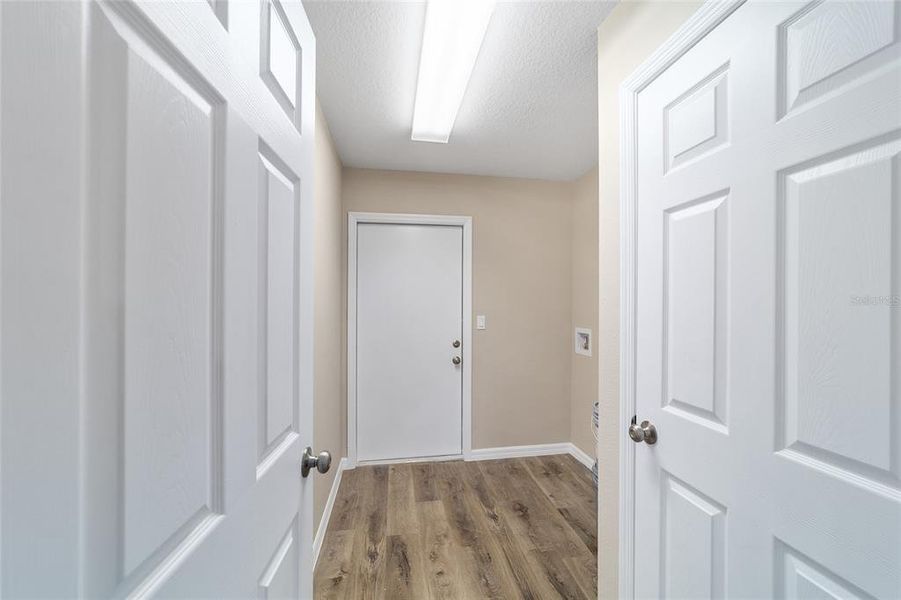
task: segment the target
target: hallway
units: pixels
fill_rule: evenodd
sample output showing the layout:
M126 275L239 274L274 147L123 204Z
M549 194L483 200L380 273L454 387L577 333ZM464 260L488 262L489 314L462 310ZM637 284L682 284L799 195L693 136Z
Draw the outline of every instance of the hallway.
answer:
M0 0L0 598L188 600L828 599L901 597L901 0Z
M412 598L567 598L596 598L597 579L596 496L589 471L569 455L557 455L476 462L442 462L360 467L344 473L315 575L316 598Z

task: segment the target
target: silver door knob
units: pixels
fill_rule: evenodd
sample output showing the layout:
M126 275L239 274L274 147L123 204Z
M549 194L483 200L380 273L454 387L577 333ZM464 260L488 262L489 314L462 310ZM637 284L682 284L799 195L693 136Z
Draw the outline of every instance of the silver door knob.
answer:
M302 477L306 478L314 467L320 473L325 473L329 470L331 462L331 454L327 451L320 452L318 456L314 456L312 448L308 446L304 450L302 458L301 471Z
M455 365L460 365L462 361L461 357L457 356L454 356L452 359L452 363Z
M461 344L460 340L456 340L456 338L452 343L452 347L454 348L458 348L462 345Z
M637 424L637 420L634 416L628 430L629 435L632 440L637 443L645 442L646 444L651 445L656 443L658 436L656 428L653 424L646 420L641 422L641 425Z

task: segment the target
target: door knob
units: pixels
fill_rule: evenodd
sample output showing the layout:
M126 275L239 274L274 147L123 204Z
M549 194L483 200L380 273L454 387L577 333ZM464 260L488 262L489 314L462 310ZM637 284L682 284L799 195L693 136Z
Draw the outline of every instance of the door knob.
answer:
M644 442L649 445L653 445L656 443L658 436L656 428L653 424L646 420L639 425L635 416L634 415L628 430L629 435L632 440L637 443Z
M331 462L331 454L327 451L320 452L317 457L312 454L312 448L308 446L304 450L302 458L301 471L302 477L307 477L311 469L315 468L320 473L325 473L329 470Z
M458 348L462 345L461 344L460 340L455 339L452 343L452 347L454 348Z
M454 356L452 359L452 363L455 365L460 365L462 361L461 357L457 356Z

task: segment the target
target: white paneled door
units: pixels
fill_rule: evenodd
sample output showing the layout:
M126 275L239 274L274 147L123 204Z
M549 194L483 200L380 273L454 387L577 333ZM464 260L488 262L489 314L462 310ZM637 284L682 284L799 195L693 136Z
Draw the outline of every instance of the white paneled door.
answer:
M315 42L300 1L258 0L159 3L122 1L0 3L0 225L0 300L2 413L0 479L0 597L311 598L312 487L300 474L302 448L312 442L312 149L314 129Z
M464 228L460 225L408 223L361 222L351 229L356 231L355 347L356 459L363 461L461 455L463 450L463 366Z
M666 51L677 57L664 69L647 69L623 99L634 99L636 167L624 175L635 188L635 415L656 427L657 443L649 445L636 430L633 545L635 595L644 598L899 598L901 587L901 265L901 3L828 1L820 2L746 2L731 13L722 5L706 11L726 18L683 31Z

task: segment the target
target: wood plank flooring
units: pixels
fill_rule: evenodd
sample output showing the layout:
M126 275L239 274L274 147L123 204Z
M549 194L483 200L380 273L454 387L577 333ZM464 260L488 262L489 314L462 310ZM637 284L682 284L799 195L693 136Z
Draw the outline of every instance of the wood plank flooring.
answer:
M315 595L317 599L451 599L455 600L506 599L596 599L597 579L597 504L590 471L569 455L552 456L473 462L460 461L360 467L344 473L315 573Z

